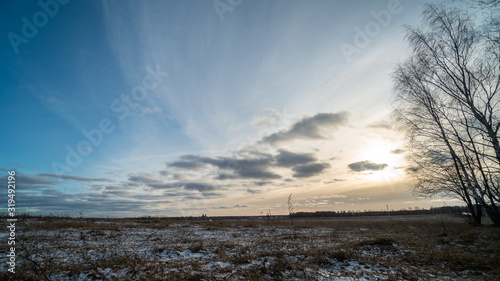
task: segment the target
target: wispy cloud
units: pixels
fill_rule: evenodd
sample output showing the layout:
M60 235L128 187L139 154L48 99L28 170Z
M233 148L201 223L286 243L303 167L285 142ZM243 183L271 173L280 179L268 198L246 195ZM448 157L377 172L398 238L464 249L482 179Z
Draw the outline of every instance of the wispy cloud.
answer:
M261 129L268 128L275 125L282 117L282 114L274 109L266 108L266 113L268 113L264 116L256 117L252 119L251 124L252 127L257 130Z
M385 120L381 120L374 122L368 125L367 127L372 128L393 129L392 128L392 124L389 122Z

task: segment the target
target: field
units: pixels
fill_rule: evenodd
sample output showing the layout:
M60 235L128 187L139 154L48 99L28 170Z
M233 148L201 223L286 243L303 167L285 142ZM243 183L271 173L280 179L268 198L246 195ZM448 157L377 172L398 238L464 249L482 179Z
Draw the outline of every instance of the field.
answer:
M16 274L7 272L8 264L5 255L1 257L0 280L500 280L500 229L491 227L471 227L462 218L451 215L423 215L416 216L371 217L292 219L277 218L227 219L210 218L204 219L170 219L164 218L116 219L65 218L57 217L19 217L16 226ZM0 240L7 241L9 233L2 231ZM7 242L5 242L1 253L7 252Z

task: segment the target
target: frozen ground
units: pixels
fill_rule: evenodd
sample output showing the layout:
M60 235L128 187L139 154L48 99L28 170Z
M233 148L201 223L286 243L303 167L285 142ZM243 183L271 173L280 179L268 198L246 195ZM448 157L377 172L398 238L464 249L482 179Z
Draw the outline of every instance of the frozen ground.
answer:
M24 218L18 223L16 248L17 256L15 276L6 271L8 267L4 254L1 261L0 279L39 280L499 280L500 230L489 227L472 228L456 217L448 216L442 217L422 216L391 218L370 217L360 218L297 219L293 221L287 219L207 220L135 219L87 219L65 218ZM0 241L6 241L8 233L1 232Z

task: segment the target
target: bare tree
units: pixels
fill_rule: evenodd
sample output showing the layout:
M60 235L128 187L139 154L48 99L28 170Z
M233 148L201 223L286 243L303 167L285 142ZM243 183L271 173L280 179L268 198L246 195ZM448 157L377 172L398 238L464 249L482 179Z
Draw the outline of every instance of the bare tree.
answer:
M424 13L425 30L406 27L407 38L413 51L405 62L398 65L394 72L394 78L396 94L393 101L395 117L401 130L406 133L410 162L409 174L415 179L415 190L425 194L445 193L457 196L467 204L475 223L480 223L483 209L495 224L500 224L500 213L497 206L500 201L499 185L500 181L500 145L498 137L498 131L500 127L498 96L500 85L499 44L492 37L478 31L474 23L464 11L428 5Z

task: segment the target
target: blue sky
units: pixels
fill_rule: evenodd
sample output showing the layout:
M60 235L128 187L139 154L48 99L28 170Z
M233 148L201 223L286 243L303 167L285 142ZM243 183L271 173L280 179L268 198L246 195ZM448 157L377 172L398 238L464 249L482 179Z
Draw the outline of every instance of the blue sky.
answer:
M39 2L4 1L0 4L2 41L0 55L2 131L0 169L4 172L15 169L17 176L19 210L37 213L76 214L83 210L88 216L191 215L224 215L233 214L256 215L269 209L274 213L286 213L286 199L291 192L300 210L345 210L382 209L388 204L394 208L439 206L447 199L422 199L412 195L404 171L404 149L401 135L393 130L390 118L391 72L396 63L403 60L408 51L402 25L419 25L422 3L418 1L227 1L69 1L43 0Z

